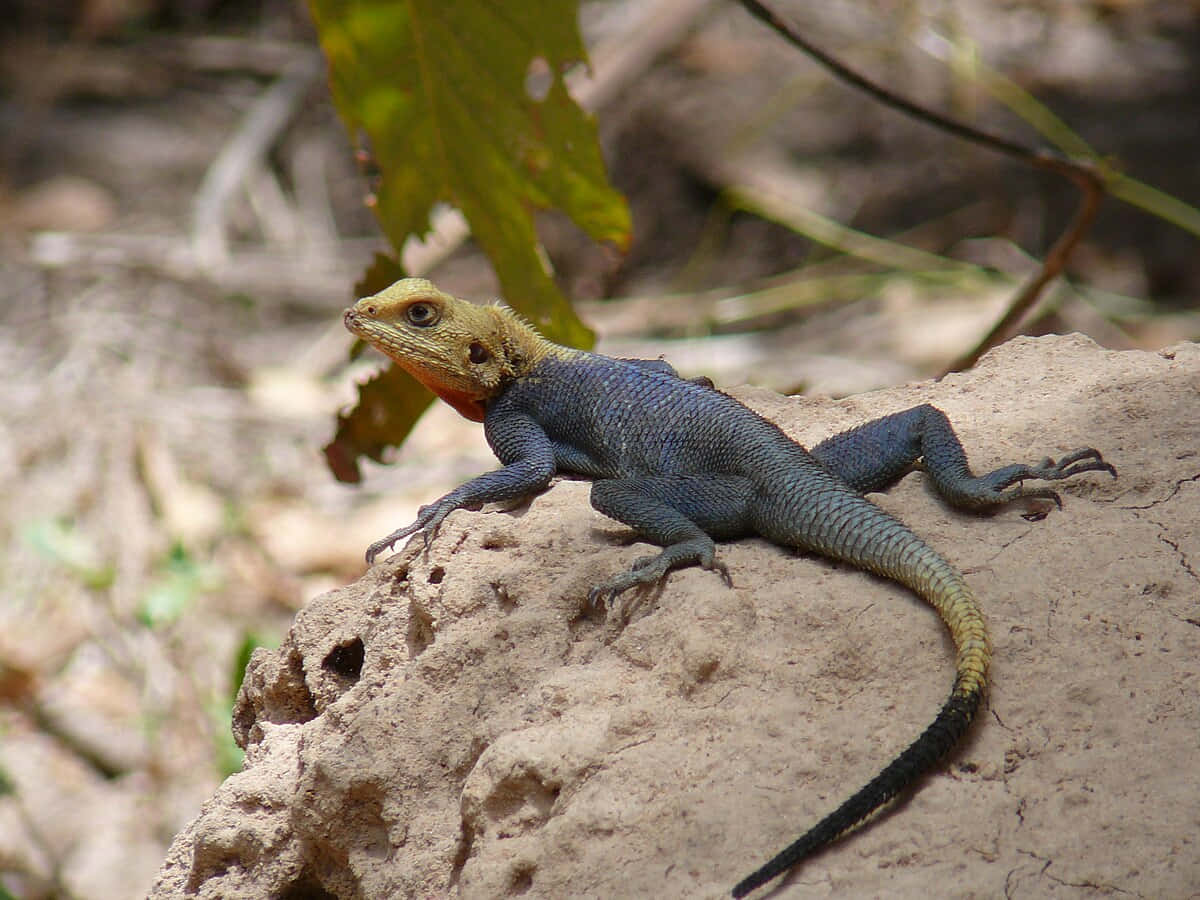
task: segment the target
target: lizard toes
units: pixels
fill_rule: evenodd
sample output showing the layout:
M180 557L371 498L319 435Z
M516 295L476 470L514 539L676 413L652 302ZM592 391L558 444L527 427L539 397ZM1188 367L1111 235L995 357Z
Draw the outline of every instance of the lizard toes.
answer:
M1057 480L1066 479L1090 471L1107 472L1114 478L1118 475L1114 466L1104 460L1101 454L1093 448L1078 448L1057 460L1047 458L1031 469L1030 476L1046 480Z
M621 584L621 575L607 580L591 588L588 594L588 602L591 607L611 609L619 595L630 586Z
M386 538L372 543L368 548L365 554L365 559L368 567L373 566L376 559L381 553L391 549L396 540Z

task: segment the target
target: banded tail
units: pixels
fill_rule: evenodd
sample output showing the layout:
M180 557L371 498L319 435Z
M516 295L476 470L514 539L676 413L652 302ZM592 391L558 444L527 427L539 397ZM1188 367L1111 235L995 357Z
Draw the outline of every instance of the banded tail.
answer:
M841 559L906 585L935 608L950 632L956 648L956 673L953 689L933 722L905 749L872 780L785 849L733 887L732 897L741 898L859 825L944 759L965 734L983 699L990 660L990 650L984 621L975 598L959 572L899 521L855 494L820 498L818 505L824 506L815 519L826 526L803 542L791 541L830 557ZM842 517L855 517L860 527L844 532L837 526ZM863 506L870 507L870 525L862 526ZM856 536L845 540L841 536L848 533Z

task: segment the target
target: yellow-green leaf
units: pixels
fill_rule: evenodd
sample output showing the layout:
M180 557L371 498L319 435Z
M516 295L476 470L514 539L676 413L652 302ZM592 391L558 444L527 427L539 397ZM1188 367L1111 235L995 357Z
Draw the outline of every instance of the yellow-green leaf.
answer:
M624 200L608 185L593 122L568 96L561 75L586 59L575 20L576 5L555 0L524 0L510 3L478 0L309 0L329 66L334 99L351 133L366 135L379 177L376 208L382 227L397 251L409 236L426 234L432 208L441 201L460 208L496 271L506 300L557 341L588 347L593 338L558 291L546 268L532 219L537 209L554 208L564 212L595 239L626 247L630 222Z

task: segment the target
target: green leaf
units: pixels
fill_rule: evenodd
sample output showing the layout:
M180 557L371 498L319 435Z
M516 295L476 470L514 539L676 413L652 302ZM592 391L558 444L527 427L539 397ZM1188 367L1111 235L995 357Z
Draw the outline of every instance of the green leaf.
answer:
M8 796L16 794L16 786L6 769L0 766L0 797Z
M100 559L100 552L90 537L76 529L73 522L66 519L37 519L23 526L22 536L40 555L63 567L77 577L89 588L100 590L108 588L115 578L115 566Z
M243 750L237 744L233 736L231 727L232 711L232 704L215 698L207 704L207 712L213 727L212 733L215 768L221 777L225 778L241 770L245 755Z
M250 659L256 649L260 647L278 648L279 641L251 631L245 631L235 654L230 672L231 690L229 696L229 704L231 710L241 688Z
M575 21L576 4L545 0L502 3L479 0L309 0L328 62L334 99L350 133L366 135L380 178L376 208L382 227L397 251L410 235L425 235L433 206L443 201L463 211L475 238L494 265L506 300L557 342L589 347L593 339L550 278L533 224L536 209L560 208L594 239L628 246L630 220L623 199L608 185L593 122L568 96L561 75L586 58ZM547 80L527 89L540 74Z
M215 566L198 562L190 556L182 544L176 543L171 548L162 571L155 578L149 586L138 610L138 618L144 625L153 628L170 624L178 620L201 594L220 588L222 579L219 571Z

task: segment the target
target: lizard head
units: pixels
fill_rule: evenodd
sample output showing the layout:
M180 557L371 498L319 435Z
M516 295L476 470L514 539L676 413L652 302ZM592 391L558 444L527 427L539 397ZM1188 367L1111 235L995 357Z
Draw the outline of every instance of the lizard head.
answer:
M513 379L526 373L537 361L556 349L507 307L477 305L442 292L426 279L410 278L400 280L377 294L359 300L343 314L346 328L395 361L402 368L470 420L483 421L487 401L495 397Z

